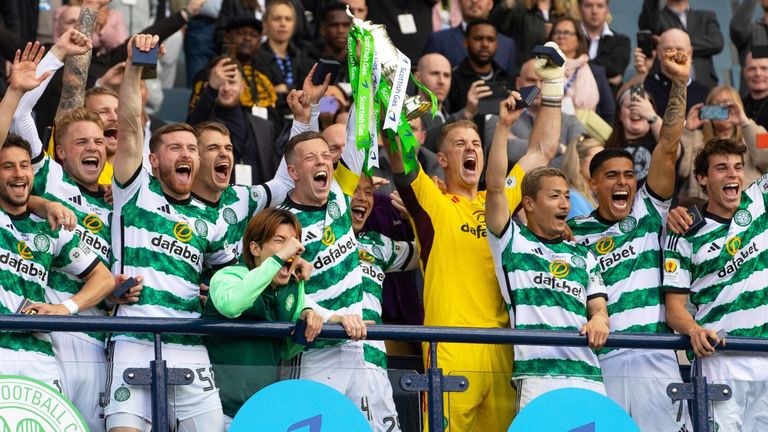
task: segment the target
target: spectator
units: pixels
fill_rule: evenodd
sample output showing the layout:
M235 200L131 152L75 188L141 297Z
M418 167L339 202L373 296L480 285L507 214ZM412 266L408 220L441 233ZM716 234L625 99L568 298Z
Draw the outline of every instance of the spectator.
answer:
M513 125L510 130L510 135L508 139L508 147L509 167L513 166L525 154L531 134L535 120L538 116L541 105L541 96L539 95L534 101L532 106L524 110L520 117ZM567 144L575 140L585 132L584 127L575 116L561 112L561 129L558 150L559 154L563 154ZM535 72L535 59L531 59L522 64L520 76L516 78L516 89L531 86L541 87L541 81ZM485 125L485 142L490 143L499 117L493 114ZM561 158L557 157L551 162L551 166L560 166Z
M489 83L497 83L502 84L507 88L511 88L512 76L493 60L494 55L497 51L497 30L488 19L476 19L467 24L464 44L467 48L468 56L455 67L452 72L451 87L448 98L450 107L464 107L468 104L469 92L474 91L477 86ZM491 95L490 89L481 93L480 98ZM473 111L472 116L477 114Z
M460 106L453 115L447 100L452 83L452 73L450 63L443 55L436 53L426 54L419 59L414 77L435 95L438 104L435 118L429 112L422 117L422 126L426 132L425 145L430 150L435 151L438 137L444 124L457 119L466 119L465 115ZM421 96L426 98L426 94Z
M768 0L759 0L763 9L763 16L758 20L748 25L745 24L752 19L758 0L744 0L734 6L730 24L730 39L737 49L739 58L739 63L744 69L747 53L755 46L768 46ZM741 81L741 86L740 91L745 94L746 86L745 81ZM757 41L753 41L754 35L759 35Z
M630 82L642 82L647 93L651 95L654 100L657 114L662 115L666 108L671 84L671 80L660 67L657 60L651 68L649 64L655 59L660 59L666 49L676 49L681 50L690 57L692 52L691 40L688 34L681 30L673 28L662 33L659 39L659 43L653 57L647 60L640 49L635 49L635 66L637 73ZM687 93L686 115L693 105L703 102L709 92L709 88L699 81L689 78Z
M274 127L270 122L258 116L253 115L251 110L241 104L241 95L247 85L239 71L240 65L225 57L220 57L213 61L207 77L208 85L204 87L197 104L187 117L187 122L193 125L209 120L214 120L224 124L230 132L234 149L234 163L248 165L242 178L238 178L237 169L233 181L239 184L260 184L272 179L276 171L282 155L282 150L275 145Z
M591 189L589 183L590 178L589 171L589 163L594 155L604 149L603 144L592 138L588 138L583 135L571 142L568 146L563 157L562 170L566 177L568 184L570 193L571 207L567 217L569 219L590 214L597 206L597 202Z
M334 123L323 130L321 134L326 141L328 145L332 160L335 168L336 168L346 142L346 124L338 123Z
M608 20L610 15L609 6L609 0L579 0L579 9L582 20L580 28L587 40L589 57L592 64L599 65L605 68L605 72L612 89L615 93L622 84L624 74L630 59L630 38L609 27Z
M368 19L377 24L385 25L388 33L395 46L399 49L415 63L421 56L428 39L432 32L432 9L438 0L381 1L375 0L368 3Z
M743 70L744 81L748 90L748 94L744 100L744 106L747 117L754 120L760 126L768 128L768 108L766 102L768 99L768 58L753 58L750 52L748 53L745 60L745 66Z
M688 114L684 131L681 141L684 150L678 173L684 180L679 195L679 201L692 197L706 200L707 196L702 190L693 172L693 161L696 153L703 147L705 143L713 139L728 139L746 146L747 151L744 155L744 164L743 168L744 184L750 184L756 180L768 170L768 150L757 147L757 134L765 134L767 130L746 116L741 99L734 88L727 86L719 86L712 90L705 101L705 105L716 105L727 107L729 114L726 120L700 120L700 111L703 104L694 105Z
M227 24L231 19L245 15L249 15L263 22L265 21L264 15L272 1L260 0L223 0L221 10L218 16L217 23L216 41L221 41L223 36L223 30ZM288 0L296 11L294 30L294 34L304 36L307 32L305 16L305 8L300 0Z
M657 144L662 121L656 114L659 110L654 108L652 96L644 92L641 88L636 87L632 90L626 90L620 95L619 100L620 111L613 124L613 131L606 143L605 148L623 148L633 157L636 178L640 184L648 176L652 154Z
M219 54L214 39L217 19L220 13L222 4L222 0L207 0L198 13L189 22L184 37L184 48L186 64L187 83L194 82L194 78L201 70L205 69L210 60Z
M258 54L259 58L258 69L266 75L273 84L280 100L284 103L285 96L291 89L300 88L303 81L312 66L312 62L306 55L303 50L299 50L292 40L296 29L297 11L291 0L275 0L269 3L263 16L264 20L264 33L266 40L262 43Z
M274 86L266 75L257 70L257 60L255 56L259 51L262 27L262 23L248 14L233 19L227 24L224 35L224 43L228 45L228 50L234 50L234 57L241 66L241 74L246 85L244 90L240 97L242 106L248 108L256 107L254 113L265 119L268 117L267 108L275 105L277 98ZM202 92L205 81L206 71L202 71L195 78L192 95L190 99L189 112L194 110ZM232 59L231 52L227 52L227 58Z
M355 17L364 21L367 20L368 11L367 0L341 0L349 6L351 12Z
M642 11L638 19L638 27L642 30L649 30L656 35L661 35L670 29L680 29L690 36L689 45L692 40L693 71L692 78L703 84L708 89L718 84L718 77L714 67L713 56L721 52L724 46L724 40L715 13L711 11L690 9L689 0L668 0L666 6L659 11L659 0L644 0ZM660 99L656 99L660 113L663 113L666 106L666 101L662 104ZM691 103L689 91L689 107L696 103Z
M309 49L309 54L313 61L324 59L334 60L340 62L342 66L336 79L332 84L340 82L348 82L347 53L347 40L349 31L352 24L352 20L346 13L346 4L337 2L331 4L324 9L320 18L319 33L321 39Z
M110 10L122 14L127 33L133 35L148 27L157 19L152 4L158 2L158 0L136 0L132 1L111 1L107 6ZM75 3L69 0L69 4Z
M16 49L21 48L21 41L19 35L19 14L17 8L16 2L0 2L0 64L6 64L5 61L12 62L14 58ZM6 79L6 73L0 74L0 97L4 94L7 86Z
M554 0L548 1L528 0L506 1L498 2L497 7L490 13L490 18L495 24L500 33L510 37L515 41L516 51L516 64L521 65L533 56L533 48L546 42L551 29L551 23L560 18L566 16L568 10L565 0Z
M567 80L565 85L566 89L563 106L563 110L569 114L575 114L577 110L595 111L599 115L608 123L612 122L615 112L615 106L612 92L603 67L589 61L586 41L584 35L579 29L580 27L574 19L565 17L557 20L553 24L550 39L558 44L566 57L565 71ZM567 102L569 98L572 103Z
M487 20L493 4L493 0L459 0L462 14L462 23L458 26L445 30L430 34L423 53L439 53L444 55L450 62L453 67L459 66L468 56L468 47L464 40L468 29L468 23L475 20ZM505 35L501 35L496 32L498 48L493 55L493 60L506 72L512 77L517 73L514 41ZM495 26L491 21L486 21L489 25Z

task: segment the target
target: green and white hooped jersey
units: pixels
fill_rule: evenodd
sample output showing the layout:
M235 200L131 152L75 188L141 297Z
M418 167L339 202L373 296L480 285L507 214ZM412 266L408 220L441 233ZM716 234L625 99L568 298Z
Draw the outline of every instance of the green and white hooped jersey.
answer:
M385 273L390 272L403 271L410 261L415 251L414 242L395 241L377 232L368 231L358 237L359 247L358 255L362 272L363 310L363 320L373 321L377 324L382 324L382 298ZM383 341L365 340L363 344L364 352L364 360L369 364L385 369L387 368L386 348Z
M499 238L489 231L488 237L503 297L506 303L512 325L517 328L579 331L587 322L587 301L597 297L607 297L594 255L584 246L564 240L550 242L541 240L525 227L519 226L510 219ZM593 381L602 382L602 376L597 356L590 348L581 347L515 346L514 373L515 378L580 378Z
M90 273L100 262L98 257L91 248L82 244L80 239L72 232L61 229L54 233L50 229L48 222L29 213L13 216L0 209L0 313L5 314L15 313L25 298L33 302L46 303L46 288L49 282L50 272L54 269L74 275L81 278ZM0 347L13 350L35 352L51 356L55 354L48 334L2 331L0 335Z
M225 232L217 248L229 250L239 259L242 253L242 237L246 227L250 219L254 213L266 207L267 201L263 204L252 199L251 188L246 186L236 185L231 185L223 191L218 203L212 203L193 195L193 199L203 205L209 206L218 212L217 224L221 225ZM259 198L258 194L254 192L253 196Z
M32 194L54 201L60 202L75 213L78 223L74 231L85 246L93 250L105 266L110 267L112 258L110 225L112 216L112 206L105 201L104 194L100 192L94 193L80 187L63 169L61 165L41 152L33 161L35 179ZM48 301L55 304L60 303L80 291L85 282L65 272L54 269L50 273L46 296ZM101 346L105 340L105 333L86 333L72 332L73 336ZM77 315L88 316L106 316L108 308L104 304L81 311Z
M703 211L705 222L699 229L681 236L669 235L665 244L664 280L663 291L668 292L690 294L690 299L697 310L694 318L704 328L716 331L724 330L731 336L768 338L768 242L766 208L768 201L768 176L763 176L742 193L740 205L732 219L727 220Z
M598 260L598 267L608 294L608 312L610 317L611 331L651 333L666 333L671 332L665 321L665 315L660 288L662 283L661 268L662 259L661 238L665 222L670 208L671 200L660 199L645 184L638 190L629 216L618 222L607 221L599 216L598 210L594 210L590 215L570 220L569 225L577 242L588 247ZM602 360L629 350L605 348L598 352Z
M352 228L351 216L349 212L349 199L342 191L338 183L333 179L326 205L321 207L306 206L295 203L289 198L280 206L295 214L302 227L302 242L305 248L302 258L313 265L311 277L305 284L305 293L321 306L338 314L362 314L362 271L359 264L358 244ZM342 341L326 340L319 340L314 345L318 348L337 344Z
M166 196L162 191L160 182L143 168L139 168L134 175L125 185L113 183L114 217L112 228L114 262L113 272L126 274L131 276L140 275L144 277L144 285L138 303L119 306L117 316L150 317L198 318L201 314L201 305L198 297L200 280L204 265L214 267L234 262L233 252L212 247L221 241L225 233L217 223L218 213L215 209L200 205L190 199L179 201ZM201 338L192 336L167 335L162 337L164 342L186 345L201 345ZM153 340L150 334L121 334L114 339Z

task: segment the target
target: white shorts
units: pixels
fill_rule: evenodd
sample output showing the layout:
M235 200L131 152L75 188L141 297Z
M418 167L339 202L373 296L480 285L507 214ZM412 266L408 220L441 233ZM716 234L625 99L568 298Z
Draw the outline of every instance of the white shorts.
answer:
M290 365L281 367L280 375L282 379L304 379L314 381L331 387L343 394L359 407L368 421L372 422L373 417L370 410L368 376L368 366L364 363L362 344L358 342L341 344L302 352L293 358Z
M762 355L742 355L735 353L722 352L702 360L702 370L709 384L728 384L732 390L732 397L726 401L718 401L710 403L710 415L719 427L719 431L768 431L768 375L768 356ZM747 373L752 378L747 378Z
M85 420L91 432L103 432L105 428L103 412L104 402L103 394L105 390L107 370L105 347L85 340L70 333L55 332L51 334L55 355L61 371L63 386L65 390L65 394L73 403Z
M372 419L370 422L374 432L400 432L399 419L393 398L393 392L391 384L389 380L387 371L376 366L368 365L367 377L369 388L369 407Z
M58 391L64 394L61 378L61 374L57 363L55 357L35 352L27 351L17 351L0 347L0 375L16 375L23 376L35 379L49 385Z
M167 368L187 368L193 370L194 380L190 385L168 386L168 402L172 413L171 424L189 419L204 414L217 417L220 421L213 422L220 425L220 431L224 430L222 408L207 351L204 346L193 346L185 347L174 345L163 344L162 356L166 363ZM109 390L107 397L108 401L105 411L106 416L117 414L131 414L151 422L151 401L150 386L134 386L126 384L123 379L123 372L128 368L148 368L154 357L154 349L153 344L119 340L113 344L111 358L112 362L107 382ZM111 427L124 426L110 422ZM217 428L210 431L217 432Z
M629 350L600 361L606 391L607 395L631 416L642 432L675 432L691 428L686 402L681 411L680 402L673 403L666 392L667 386L673 383L682 383L677 358L673 350ZM680 421L676 420L680 413Z
M593 391L605 395L605 388L603 383L581 378L573 377L553 378L542 378L534 377L532 378L525 378L516 380L518 404L517 411L518 412L534 399L543 394L555 390L565 388L579 388Z

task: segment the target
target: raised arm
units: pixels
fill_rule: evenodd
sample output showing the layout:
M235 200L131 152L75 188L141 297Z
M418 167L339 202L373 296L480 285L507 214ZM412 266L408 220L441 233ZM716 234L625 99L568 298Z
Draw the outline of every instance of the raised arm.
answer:
M535 73L542 79L541 93L542 97L540 107L529 139L527 152L517 164L526 172L537 167L547 165L556 153L560 138L562 118L561 113L561 104L564 92L564 67L556 65L545 59L537 59L535 65ZM546 42L546 46L554 47L561 56L566 57L555 42Z
M661 198L667 199L674 193L675 173L675 165L679 152L681 136L684 128L687 90L687 82L690 74L691 60L682 51L670 49L665 52L662 61L662 67L668 76L673 77L667 107L665 111L657 145L653 152L648 175L648 187Z
M59 105L56 114L57 117L68 112L84 105L84 95L88 73L92 55L92 49L81 54L67 57L65 61L64 70L62 80L63 85ZM89 40L92 38L93 31L97 16L100 9L110 2L110 0L84 0L82 4L81 11L78 19L77 30Z
M9 86L4 96L0 102L0 148L3 145L10 129L11 124L14 113L24 93L38 87L51 73L47 72L38 77L36 75L36 70L38 65L42 59L45 50L38 41L33 44L28 42L23 53L17 49L14 59L9 80Z
M159 37L143 34L132 37L128 45L128 57L122 83L119 91L117 148L113 165L114 169L114 178L120 184L126 184L141 166L143 159L144 140L143 136L144 130L141 120L142 105L140 89L142 66L132 66L132 48L134 44L141 52L147 52L159 43ZM160 46L160 54L164 53L164 48Z
M486 218L487 228L498 238L509 221L510 215L509 204L505 192L508 163L507 146L510 128L521 115L522 110L515 110L516 101L520 99L519 93L513 92L508 98L500 103L499 116L489 154L486 175L486 186L487 190L486 201Z

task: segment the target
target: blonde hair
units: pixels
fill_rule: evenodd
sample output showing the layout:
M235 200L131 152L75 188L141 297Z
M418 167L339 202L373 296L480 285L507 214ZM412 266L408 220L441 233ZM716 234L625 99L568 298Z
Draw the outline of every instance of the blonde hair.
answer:
M580 165L580 161L586 157L590 150L597 147L603 147L603 144L592 138L581 136L569 143L564 154L561 168L566 177L568 184L584 196L593 207L597 207L597 203L587 181L581 173Z
M101 118L98 114L83 107L79 107L55 119L54 138L54 143L62 143L62 138L73 124L78 122L85 121L95 123L103 132L104 126Z
M710 91L705 101L705 105L711 105L715 103L717 96L724 94L732 101L738 105L743 112L744 110L743 103L739 94L733 87L725 85L714 87L711 91ZM716 137L712 121L705 121L702 128L703 137L703 141L707 142ZM732 131L728 138L732 139L740 143L744 143L744 139L740 127L734 125Z

